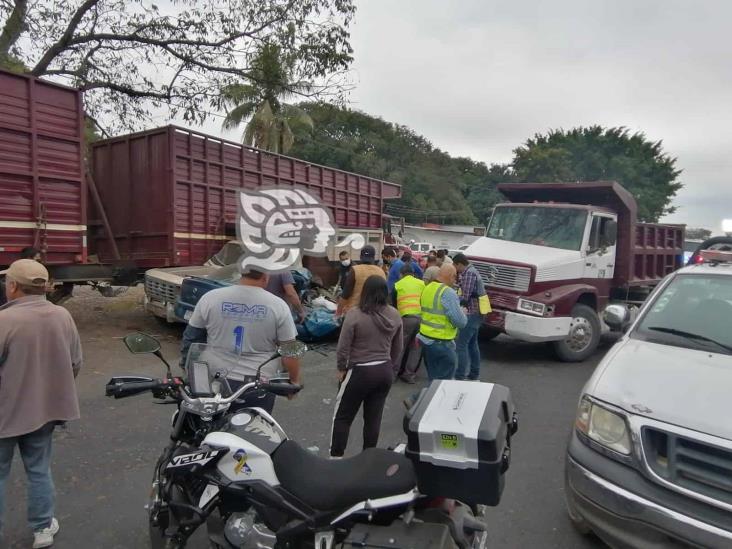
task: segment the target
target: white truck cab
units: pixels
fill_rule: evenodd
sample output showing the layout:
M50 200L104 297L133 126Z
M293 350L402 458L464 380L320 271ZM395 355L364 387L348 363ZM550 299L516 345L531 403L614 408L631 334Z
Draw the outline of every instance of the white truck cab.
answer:
M639 223L636 216L637 206L634 197L617 182L586 183L501 184L497 188L512 201L496 206L485 236L474 241L464 252L482 276L493 310L485 319L492 334L505 333L524 342L552 342L559 358L565 361L583 361L596 350L602 329L601 313L609 304L621 302L641 302L661 279L683 264L683 226Z
M604 318L608 324L627 331L611 349L583 388L566 459L566 496L570 519L583 532L592 531L613 547L669 547L673 541L703 547L732 547L732 346L732 252L703 251L704 263L679 269L664 280L646 302L635 321L631 322L627 309L617 304L608 308Z

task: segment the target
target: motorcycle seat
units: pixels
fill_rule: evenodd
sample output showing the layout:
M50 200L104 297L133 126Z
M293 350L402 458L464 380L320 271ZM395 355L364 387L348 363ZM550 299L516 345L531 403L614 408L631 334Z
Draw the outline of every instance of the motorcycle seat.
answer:
M353 457L337 460L319 457L290 439L281 444L272 456L275 472L283 488L314 509L322 511L341 510L363 501L406 493L416 487L416 476L412 462L401 454L382 449L370 448Z

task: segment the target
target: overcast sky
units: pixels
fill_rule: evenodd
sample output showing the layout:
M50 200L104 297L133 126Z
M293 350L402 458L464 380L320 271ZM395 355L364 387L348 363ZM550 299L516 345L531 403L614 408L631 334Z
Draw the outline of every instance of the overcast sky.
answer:
M585 125L623 126L644 132L650 140L663 140L666 151L677 158L685 187L674 201L680 210L665 220L720 230L721 218L732 217L732 57L731 36L732 1L568 0L460 0L360 0L352 32L355 59L353 79L355 87L350 96L353 107L410 127L450 154L467 156L487 163L511 161L512 150L536 132Z

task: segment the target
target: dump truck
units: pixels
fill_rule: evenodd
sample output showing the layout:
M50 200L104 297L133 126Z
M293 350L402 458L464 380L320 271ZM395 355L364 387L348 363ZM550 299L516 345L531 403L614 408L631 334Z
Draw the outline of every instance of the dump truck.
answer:
M38 247L56 285L56 300L70 296L74 284L95 284L101 289L141 282L146 271L153 268L201 266L236 236L238 190L282 186L306 190L330 209L339 230L328 254L335 260L336 244L356 231L378 249L383 245L383 201L402 196L399 185L283 156L173 125L96 142L88 149L84 140L84 113L80 91L29 76L0 71L0 270L8 265L27 247ZM326 270L330 265L316 263L310 270Z
M549 183L499 184L498 189L511 201L496 206L485 236L472 243L464 252L480 273L492 306L492 312L486 316L486 332L489 337L502 333L526 342L550 342L561 361L581 361L593 353L606 326L601 320L603 311L609 303L641 304L652 290L664 277L682 266L685 228L680 225L641 223L637 221L637 205L633 196L616 181L601 181L582 183Z

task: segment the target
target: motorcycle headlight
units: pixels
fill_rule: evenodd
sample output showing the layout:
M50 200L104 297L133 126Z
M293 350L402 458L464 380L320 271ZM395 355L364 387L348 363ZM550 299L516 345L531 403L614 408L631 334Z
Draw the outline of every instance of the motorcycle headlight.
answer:
M588 397L583 397L579 406L576 421L576 428L590 439L607 448L624 455L630 455L632 449L630 435L625 417L592 401Z

